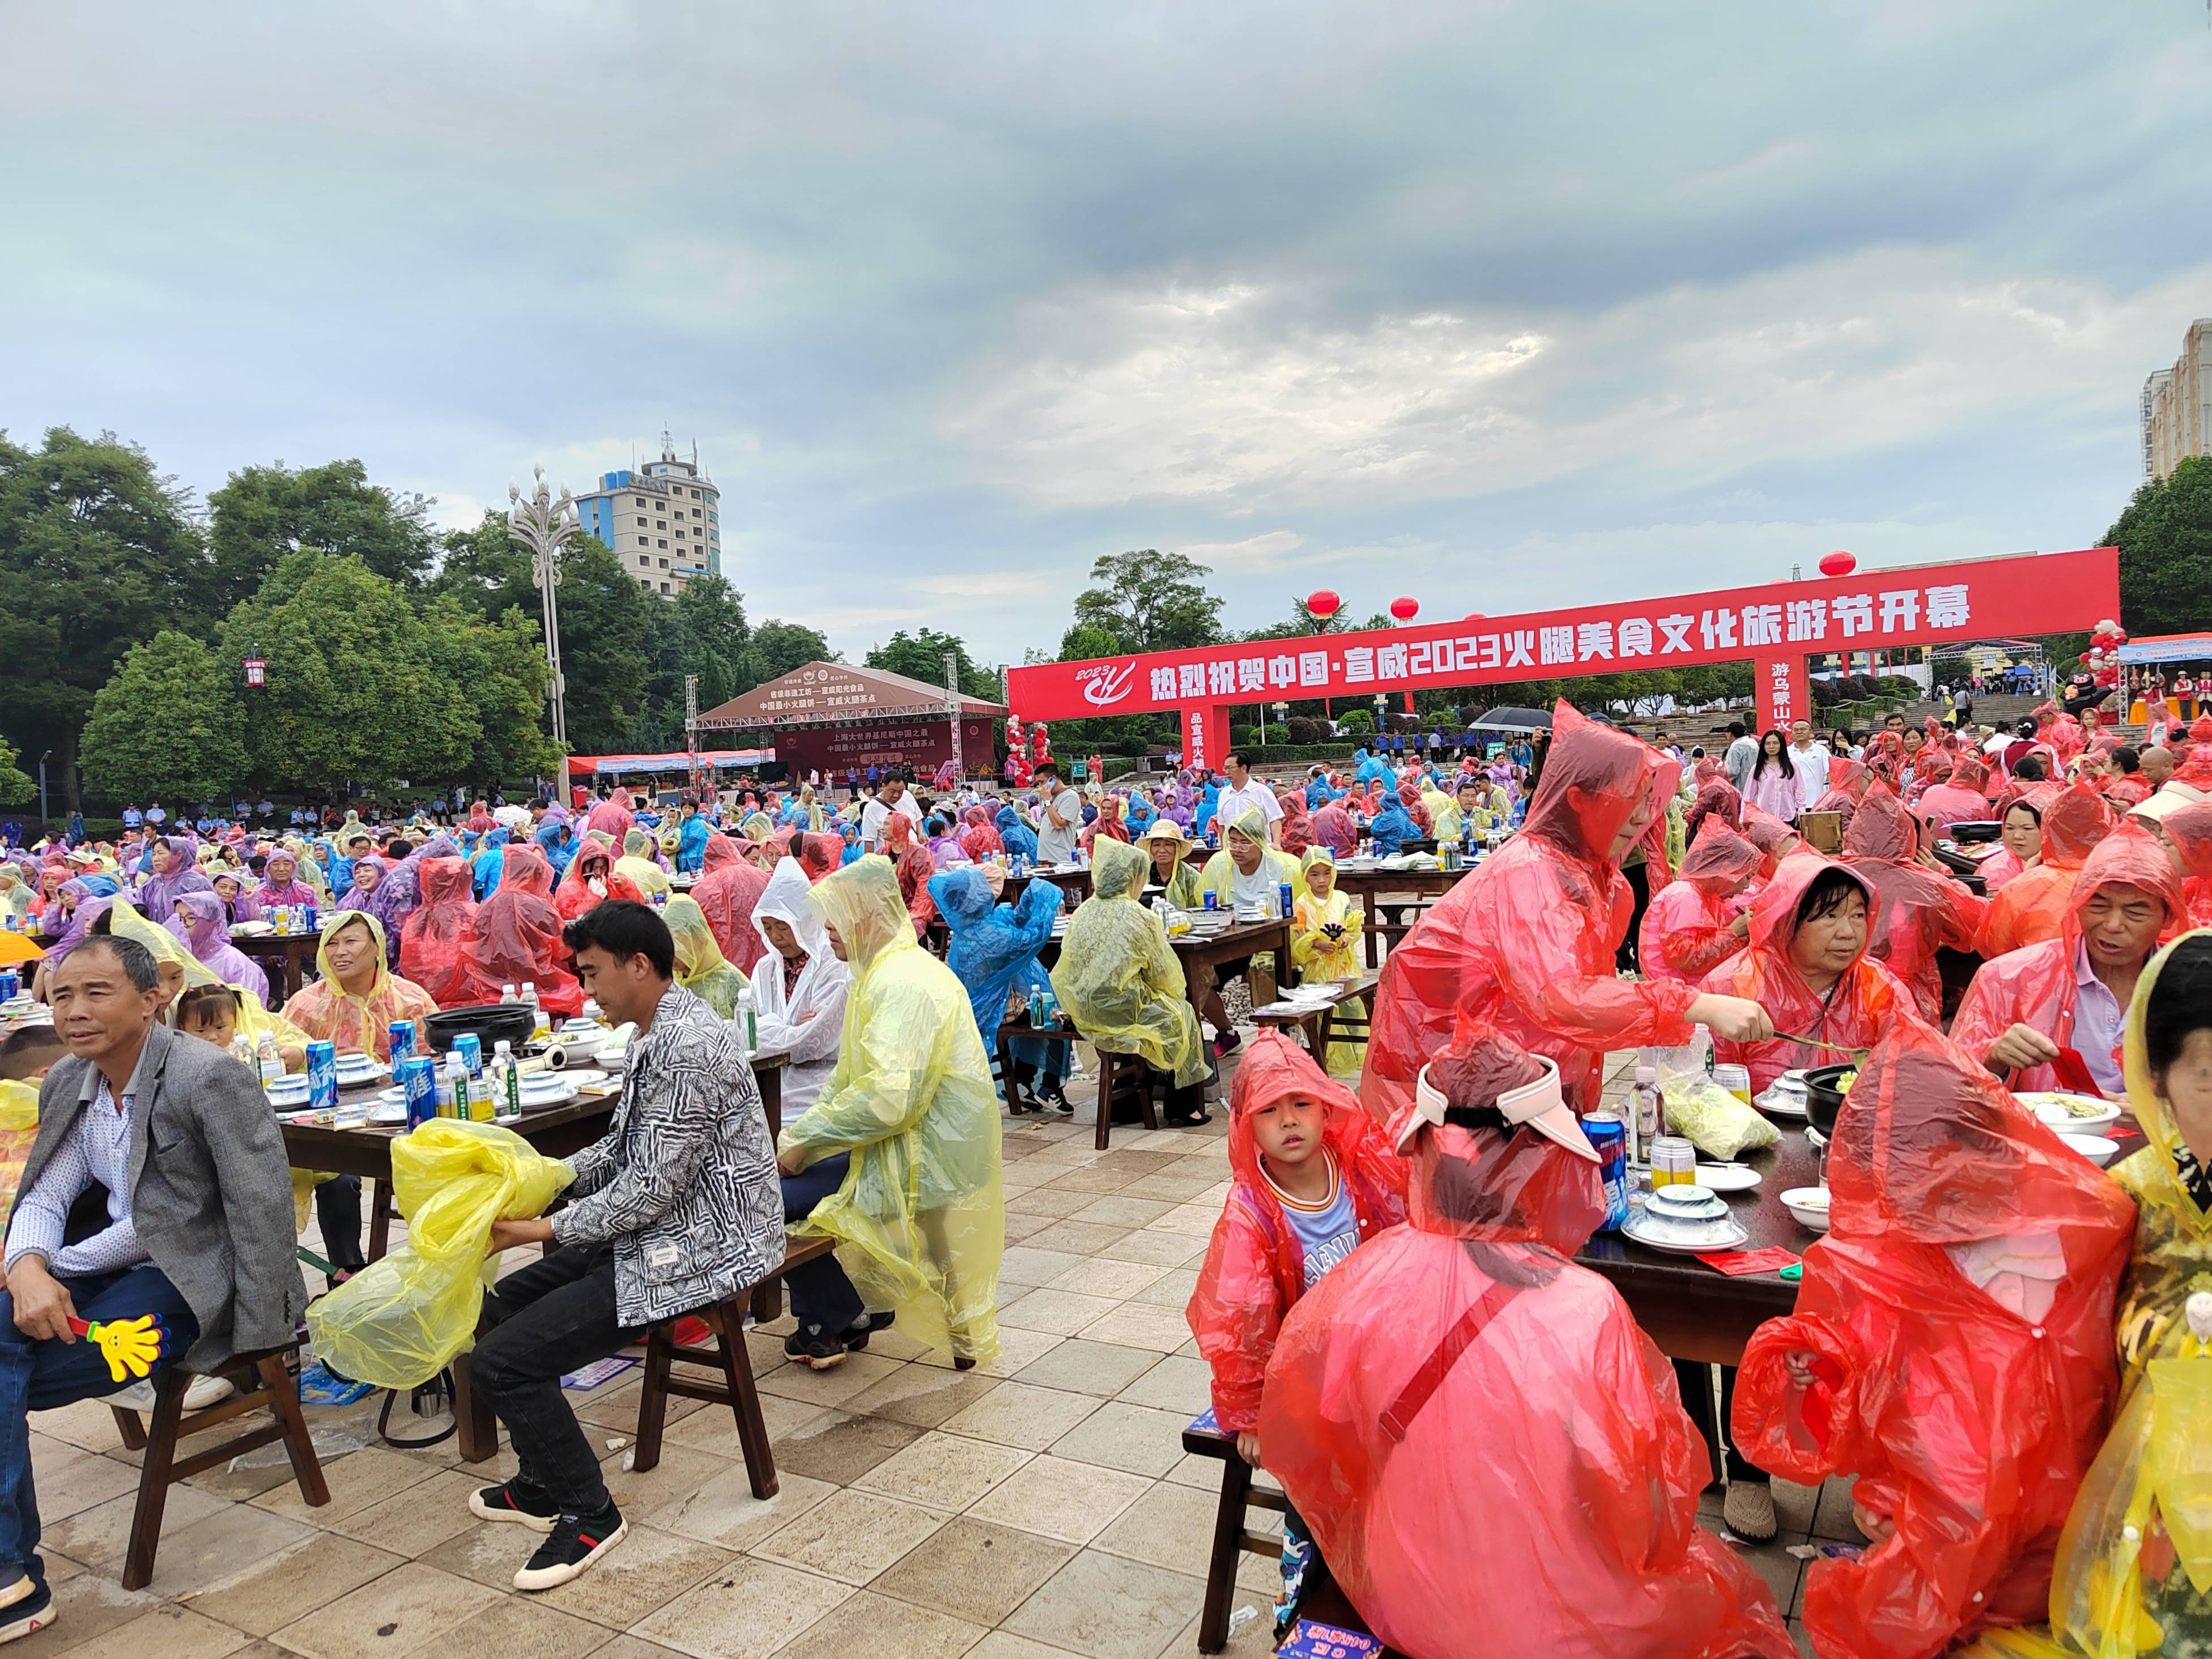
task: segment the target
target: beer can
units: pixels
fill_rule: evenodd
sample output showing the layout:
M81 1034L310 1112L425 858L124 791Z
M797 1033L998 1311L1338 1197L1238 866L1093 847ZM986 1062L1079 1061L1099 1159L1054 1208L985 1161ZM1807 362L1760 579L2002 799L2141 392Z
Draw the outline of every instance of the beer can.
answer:
M1293 887L1291 882L1283 882L1279 884L1279 915L1282 919L1289 920L1293 915Z
M11 1000L21 994L21 976L19 972L13 969L0 969L0 1002Z
M437 1063L434 1056L412 1056L395 1063L398 1083L404 1091L408 1127L411 1129L438 1116L437 1086Z
M1618 1114L1608 1109L1589 1113L1582 1119L1583 1132L1599 1157L1600 1173L1607 1203L1606 1227L1616 1230L1626 1221L1629 1214L1626 1136L1626 1126Z
M1686 1137L1663 1134L1652 1140L1650 1158L1650 1180L1654 1190L1670 1186L1695 1184L1695 1147Z
M404 1061L414 1058L417 1053L416 1024L410 1019L392 1022L388 1030L389 1062L395 1071Z
M316 932L318 927L316 906L310 902L301 906L301 923L300 931L304 933Z
M1203 895L1203 903L1205 910L1211 912L1218 911L1219 908L1219 896L1216 890L1206 890Z
M483 1074L483 1066L481 1040L477 1033L463 1031L455 1037L454 1048L461 1056L472 1079L481 1079Z
M309 1108L317 1111L335 1111L337 1097L337 1087L335 1043L329 1041L311 1041L307 1047L307 1072L309 1087Z

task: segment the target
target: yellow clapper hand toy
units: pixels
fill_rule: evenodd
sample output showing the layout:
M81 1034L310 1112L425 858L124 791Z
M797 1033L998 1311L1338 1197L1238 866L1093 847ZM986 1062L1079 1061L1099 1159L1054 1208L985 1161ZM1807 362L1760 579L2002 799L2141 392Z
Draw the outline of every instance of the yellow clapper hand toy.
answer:
M148 1376L161 1356L165 1333L158 1316L150 1314L127 1320L88 1322L71 1316L70 1322L72 1330L93 1341L100 1349L109 1367L112 1379L118 1384Z

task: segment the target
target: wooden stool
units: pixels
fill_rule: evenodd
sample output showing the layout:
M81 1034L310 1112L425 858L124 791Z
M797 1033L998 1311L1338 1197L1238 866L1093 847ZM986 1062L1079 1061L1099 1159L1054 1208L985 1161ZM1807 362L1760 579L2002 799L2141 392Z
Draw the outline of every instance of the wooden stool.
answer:
M1152 1098L1150 1073L1143 1060L1136 1055L1114 1053L1097 1049L1099 1069L1097 1121L1094 1143L1096 1151L1108 1151L1113 1107L1118 1099L1134 1099L1140 1106L1146 1128L1155 1131L1162 1126Z
M1057 1024L1039 1029L1024 1019L1003 1022L995 1035L995 1062L1004 1088L1006 1103L1011 1114L1018 1115L1025 1112L1042 1113L1045 1108L1032 1092L1024 1099L1015 1079L1011 1040L1028 1038L1054 1044L1073 1045L1078 1037L1073 1028Z
M780 1484L744 1337L744 1321L753 1291L740 1291L696 1312L715 1334L713 1346L678 1344L672 1337L673 1318L652 1326L647 1340L633 1462L635 1472L647 1473L659 1463L668 1396L676 1395L731 1407L753 1495L763 1500L775 1496ZM775 1276L776 1282L792 1267L828 1254L835 1248L829 1238L811 1237L788 1242L785 1262ZM678 1361L717 1368L722 1375L719 1382L675 1374L672 1366Z
M280 1347L236 1356L223 1367L240 1391L205 1409L185 1414L183 1398L195 1376L172 1364L154 1375L155 1402L149 1433L135 1409L111 1407L125 1448L143 1451L140 1484L121 1583L125 1590L142 1589L151 1581L168 1486L282 1438L301 1497L312 1508L327 1504L331 1498L299 1402L297 1380L287 1363L298 1346L297 1340ZM181 1461L175 1455L179 1441L250 1412L266 1408L273 1420Z
M1280 1492L1253 1486L1251 1468L1237 1451L1236 1438L1216 1427L1211 1409L1183 1430L1182 1439L1185 1451L1224 1461L1224 1470L1206 1575L1206 1589L1196 1645L1202 1653L1218 1653L1225 1648L1238 1555L1244 1551L1271 1559L1279 1559L1282 1547L1279 1538L1246 1528L1247 1509L1255 1507L1280 1514L1287 1509L1287 1500Z

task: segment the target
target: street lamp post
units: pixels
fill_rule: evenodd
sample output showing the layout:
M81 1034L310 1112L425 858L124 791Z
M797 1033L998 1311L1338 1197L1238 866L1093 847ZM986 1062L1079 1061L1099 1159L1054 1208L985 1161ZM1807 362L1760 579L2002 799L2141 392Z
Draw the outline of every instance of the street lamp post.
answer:
M41 810L41 821L50 825L51 816L48 792L46 761L52 752L51 748L42 752L39 764Z
M566 755L564 684L560 656L556 590L561 576L561 553L580 531L577 510L570 491L563 485L556 501L552 496L542 466L536 466L534 494L526 501L518 486L510 482L510 511L507 519L510 538L530 550L534 574L541 591L546 655L550 672L549 692L555 741Z

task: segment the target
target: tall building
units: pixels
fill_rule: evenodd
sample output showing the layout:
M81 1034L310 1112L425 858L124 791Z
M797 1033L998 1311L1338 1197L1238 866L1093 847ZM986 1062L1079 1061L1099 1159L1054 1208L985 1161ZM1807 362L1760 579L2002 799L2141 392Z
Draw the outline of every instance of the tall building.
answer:
M603 540L645 590L672 599L695 576L721 574L717 489L700 467L695 442L690 460L678 459L665 431L660 459L640 468L603 474L598 489L576 497L580 527Z
M2142 442L2145 477L2154 481L2165 478L2184 458L2212 454L2212 317L2195 320L2186 333L2182 355L2172 368L2157 371L2146 380L2142 397Z

